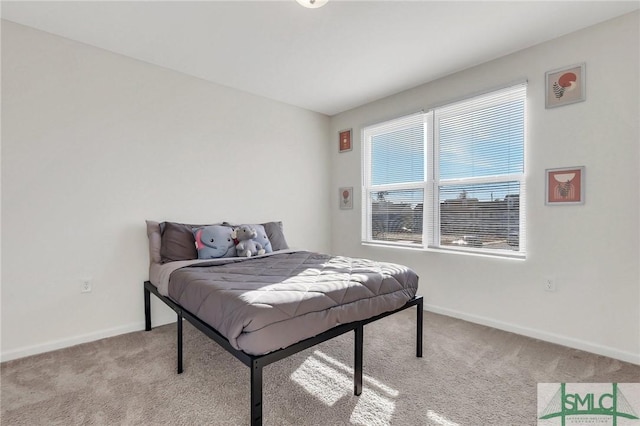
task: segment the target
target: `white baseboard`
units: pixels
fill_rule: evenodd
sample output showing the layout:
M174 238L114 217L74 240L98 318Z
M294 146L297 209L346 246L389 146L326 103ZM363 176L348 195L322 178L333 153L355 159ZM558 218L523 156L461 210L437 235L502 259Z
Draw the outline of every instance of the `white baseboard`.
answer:
M122 326L103 330L96 332L75 336L68 338L52 341L41 344L24 347L0 353L0 361L3 362L51 351L69 347L102 339L132 332L144 330L145 326L144 322L137 322ZM158 322L154 321L153 327L164 325L176 320L164 322L162 321Z
M634 364L640 365L640 354L636 354L597 344L565 336L525 327L488 318L428 304L424 304L424 309L428 311L456 318L529 337L596 354L605 356Z
M525 327L463 312L428 304L424 304L424 309L431 312L465 320L471 322L522 335L557 344L640 365L640 354L623 351L589 342ZM42 344L15 349L0 354L0 361L2 362L47 352L118 335L143 330L145 322L138 322L127 325L63 339L52 341ZM174 321L166 321L154 322L153 327L164 325Z

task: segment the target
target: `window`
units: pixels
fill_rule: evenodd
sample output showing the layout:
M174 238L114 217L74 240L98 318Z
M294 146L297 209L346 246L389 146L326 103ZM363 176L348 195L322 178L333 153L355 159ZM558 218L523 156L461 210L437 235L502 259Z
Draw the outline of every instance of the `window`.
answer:
M425 170L425 132L424 114L421 113L387 122L364 129L364 187L363 196L367 198L363 204L363 237L366 242L383 242L389 244L403 244L421 247L423 243L423 216L422 212L426 193Z
M525 251L525 208L524 152L526 83L524 83L427 111L368 127L363 130L363 242L369 243L483 252L505 255L523 255Z

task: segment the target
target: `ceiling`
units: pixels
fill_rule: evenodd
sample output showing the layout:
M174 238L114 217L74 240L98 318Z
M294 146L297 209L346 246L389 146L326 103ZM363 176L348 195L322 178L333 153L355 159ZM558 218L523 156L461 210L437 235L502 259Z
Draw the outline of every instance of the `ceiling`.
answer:
M363 1L331 0L321 9L305 9L293 0L262 1L226 1L52 2L2 1L2 18L213 82L325 114L332 115L464 69L638 9L639 1L537 1Z

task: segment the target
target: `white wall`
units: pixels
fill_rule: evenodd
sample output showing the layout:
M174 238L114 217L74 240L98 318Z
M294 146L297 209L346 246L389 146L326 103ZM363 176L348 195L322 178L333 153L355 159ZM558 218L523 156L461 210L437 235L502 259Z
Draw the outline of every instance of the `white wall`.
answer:
M222 220L254 221L283 220L289 244L317 250L400 262L414 267L421 277L421 289L429 309L630 361L640 363L639 177L639 14L635 13L456 74L331 118L240 92L11 23L2 20L2 221L1 356L4 360L142 328L142 281L147 278L147 250L143 219L203 222ZM523 261L360 246L360 131L363 126L447 102L523 78L529 80L528 179L528 258ZM579 62L587 63L587 102L549 110L544 109L544 71ZM549 207L544 206L544 168L586 165L587 200L585 206ZM355 210L339 211L337 187L355 186ZM336 150L338 130L353 127L354 151L338 154ZM235 163L242 154L252 155L254 174L238 174ZM154 303L154 323L173 320L172 311ZM542 291L542 277L555 274L559 285L556 294ZM80 295L81 277L93 278L93 292ZM613 202L626 210L611 213ZM304 212L289 207L304 204Z
M352 152L339 154L333 148L332 193L332 248L335 253L395 261L414 267L420 276L420 289L430 310L633 362L640 363L639 185L639 16L636 12L541 45L536 46L332 117L331 124L333 140L340 129L353 128L355 146ZM361 168L360 132L363 126L435 106L524 78L528 79L528 136L526 153L528 238L528 254L526 261L362 246L360 242ZM586 61L586 102L547 110L544 105L544 76L546 71ZM586 165L586 204L582 206L544 206L544 172L546 168ZM338 210L337 187L355 186L354 210ZM555 293L543 291L543 276L556 276L558 289ZM431 47L425 42L425 55Z
M148 278L148 254L144 219L169 220L197 223L221 221L258 222L282 219L289 244L326 252L330 245L328 117L237 91L2 20L2 359L5 360L119 333L143 328L143 281ZM171 310L156 303L153 308L154 322L160 323L176 319ZM80 294L80 278L93 278L93 292Z

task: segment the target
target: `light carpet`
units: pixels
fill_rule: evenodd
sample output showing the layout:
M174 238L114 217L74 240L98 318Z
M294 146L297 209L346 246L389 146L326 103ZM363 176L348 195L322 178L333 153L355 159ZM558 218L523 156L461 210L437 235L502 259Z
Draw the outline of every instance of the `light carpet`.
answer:
M409 309L368 325L364 334L364 390L360 397L353 396L353 333L349 333L267 366L263 371L263 418L266 425L535 425L537 414L537 382L640 382L640 366L548 343L425 311L424 358L415 358L415 309ZM176 375L175 325L159 327L150 332L141 331L4 363L1 367L1 425L249 425L249 369L189 324L184 324L185 373Z

